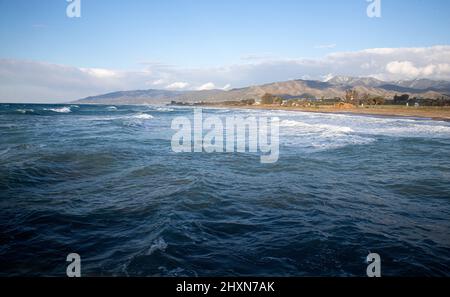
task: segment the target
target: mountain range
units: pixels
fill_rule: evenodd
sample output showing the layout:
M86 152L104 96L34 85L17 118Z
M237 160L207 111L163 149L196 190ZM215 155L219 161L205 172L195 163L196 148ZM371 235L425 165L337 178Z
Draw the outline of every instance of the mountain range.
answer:
M387 82L368 77L357 78L359 77L336 76L325 81L307 80L295 80L265 84L236 89L226 90L179 91L148 89L150 90L140 90L122 91L89 97L75 101L76 103L85 104L164 104L172 101L183 102L212 102L235 101L249 99L259 99L266 93L270 93L285 98L344 98L346 90L354 89L361 94L369 94L373 96L381 96L387 99L393 98L395 95L408 94L412 97L436 99L444 97L449 100L450 96L450 82L446 81L437 81L425 79L408 80Z

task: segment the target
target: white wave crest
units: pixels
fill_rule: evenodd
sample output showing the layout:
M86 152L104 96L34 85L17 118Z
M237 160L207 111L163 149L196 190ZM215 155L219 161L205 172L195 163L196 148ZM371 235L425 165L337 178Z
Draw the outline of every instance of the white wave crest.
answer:
M302 129L303 131L308 132L312 132L312 133L316 132L347 133L351 133L355 131L352 128L344 126L339 126L323 124L309 124L304 122L298 121L289 120L285 120L280 123L281 128L282 127L298 127Z
M155 118L151 115L143 113L141 113L139 114L133 115L132 118L136 119L147 120Z
M359 135L351 128L345 125L339 125L306 123L301 121L289 120L285 120L280 123L280 126L286 128L281 130L284 136L284 143L289 146L293 146L304 149L307 151L312 150L312 151L334 149L345 147L351 145L364 145L369 144L375 141L375 138L366 137Z
M171 108L160 107L156 109L157 111L162 112L171 112L175 110Z
M23 114L30 113L34 112L34 110L32 109L17 109L16 111Z
M150 255L159 250L164 252L168 246L168 245L163 238L158 238L158 239L154 241L154 242L150 248L147 253L147 255Z
M446 138L450 136L450 126L440 125L435 124L437 123L428 124L424 124L415 122L418 124L403 123L403 125L382 127L376 127L365 132L368 134L374 134L391 136L398 137L422 137L426 138L429 137Z
M57 108L43 109L45 110L54 112L59 113L70 113L71 111L71 107L60 107L62 108Z

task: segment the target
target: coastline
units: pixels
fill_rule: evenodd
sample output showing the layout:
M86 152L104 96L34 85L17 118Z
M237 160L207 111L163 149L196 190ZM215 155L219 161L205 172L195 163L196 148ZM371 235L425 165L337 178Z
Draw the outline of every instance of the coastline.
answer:
M255 105L241 106L220 104L214 105L205 104L200 106L209 107L213 107L233 109L249 109L272 110L296 111L303 112L320 113L345 114L390 117L402 117L427 119L450 122L450 107L417 107L395 106L360 107L348 108L341 108L333 106L303 107L287 107L271 105Z

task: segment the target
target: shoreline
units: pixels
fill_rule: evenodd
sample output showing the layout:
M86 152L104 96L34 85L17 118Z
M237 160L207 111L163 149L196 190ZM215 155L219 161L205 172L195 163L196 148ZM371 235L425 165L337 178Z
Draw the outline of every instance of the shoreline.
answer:
M352 115L387 117L412 118L450 122L450 106L438 107L423 106L419 107L394 106L390 105L363 107L344 108L328 105L323 105L308 107L289 107L274 105L238 105L216 104L200 104L198 105L185 105L184 107L222 108L229 109L243 109L266 110L297 111L297 112L341 114ZM72 103L0 103L2 105L25 105L29 104L34 105L61 105L59 106L75 105ZM149 105L147 104L129 104L107 103L96 104L92 103L78 103L78 105L100 105L107 106L111 105L120 106L126 106L124 105L134 106ZM165 103L160 106L180 106L178 105L172 105Z
M292 111L316 113L344 114L351 115L377 116L386 117L416 118L450 122L450 107L419 107L387 106L383 106L364 108L360 107L350 108L341 108L333 106L305 107L289 107L266 105L242 106L238 106L218 104L219 105L200 105L204 107L236 109L274 110Z

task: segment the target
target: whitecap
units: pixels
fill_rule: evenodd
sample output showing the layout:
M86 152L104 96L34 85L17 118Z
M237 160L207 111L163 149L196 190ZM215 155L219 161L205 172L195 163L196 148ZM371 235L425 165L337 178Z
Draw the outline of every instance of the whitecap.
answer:
M311 143L312 147L320 151L321 150L325 150L342 148L351 145L367 145L376 141L376 139L367 137L363 137L355 135L353 135L348 137L332 140L327 140L325 139L321 141L316 141Z
M115 106L110 106L106 108L107 110L112 111L116 111L117 109L117 107Z
M164 252L168 246L168 245L163 238L158 238L158 239L154 241L154 242L151 246L147 253L147 255L150 255L159 250L160 251Z
M141 114L137 114L133 116L132 117L132 118L136 119L147 120L155 118L151 115L143 113L139 113Z
M449 137L450 133L450 126L440 125L432 125L410 124L406 124L402 125L376 128L368 130L366 133L369 134L374 134L391 136L398 137L432 137L445 138Z
M58 113L70 113L71 111L71 107L62 107L60 108L52 108L48 109L44 108L44 110L48 111L52 111Z
M323 124L309 124L304 122L298 121L289 120L285 120L280 123L281 128L282 127L297 127L301 128L306 132L324 132L345 133L351 133L355 131L352 128L344 126L340 126Z
M18 109L15 111L23 114L29 113L33 113L35 111L32 109Z
M284 143L289 146L293 146L307 150L320 151L325 150L342 148L351 145L366 145L376 141L376 139L359 135L352 128L345 125L317 124L308 123L292 120L282 120L279 126L284 127L280 132L283 134Z
M217 109L217 113L228 113L232 110L227 109Z
M171 112L175 110L171 108L170 108L158 107L156 110L160 112Z

